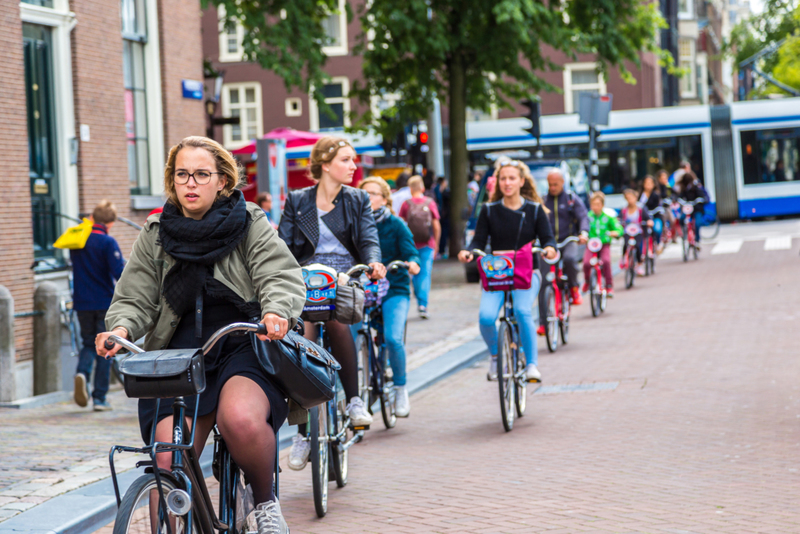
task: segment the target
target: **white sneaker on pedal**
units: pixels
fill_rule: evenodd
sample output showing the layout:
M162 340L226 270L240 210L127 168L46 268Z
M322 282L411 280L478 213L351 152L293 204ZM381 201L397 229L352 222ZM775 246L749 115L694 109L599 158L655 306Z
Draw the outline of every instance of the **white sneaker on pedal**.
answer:
M491 357L490 362L489 369L487 375L487 381L497 381L497 357Z
M406 386L395 386L395 415L398 417L408 417L410 410L410 405L408 393Z
M373 420L372 416L368 411L361 397L352 397L346 409L350 420L350 424L357 427L362 426L368 426L372 424Z
M257 505L255 511L255 517L258 527L257 534L289 534L289 528L282 514L279 502L277 499Z
M541 380L541 373L534 364L527 364L525 371L526 376L526 380L537 380L537 381Z
M289 455L288 466L290 469L298 471L304 469L309 459L310 451L310 443L304 439L301 435L298 434L293 437L292 444Z

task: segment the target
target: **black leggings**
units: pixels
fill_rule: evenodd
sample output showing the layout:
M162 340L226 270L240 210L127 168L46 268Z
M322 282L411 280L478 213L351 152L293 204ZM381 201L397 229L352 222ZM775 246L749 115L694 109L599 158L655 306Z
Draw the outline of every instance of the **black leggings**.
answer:
M325 322L325 329L332 354L342 368L338 372L346 397L348 401L359 394L358 387L358 367L355 343L349 326L334 320ZM317 326L306 321L304 338L317 342ZM299 433L304 435L307 431L306 424L298 426Z

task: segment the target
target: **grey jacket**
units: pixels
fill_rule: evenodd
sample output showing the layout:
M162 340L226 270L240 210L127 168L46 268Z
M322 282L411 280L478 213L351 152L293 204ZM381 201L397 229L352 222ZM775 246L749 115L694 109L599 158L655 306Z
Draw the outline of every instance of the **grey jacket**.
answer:
M548 218L554 235L557 242L560 242L571 236L589 232L589 221L586 207L580 198L574 192L563 190L556 199L549 194L545 195L543 199L543 203L549 210Z
M248 302L259 301L262 315L270 312L289 320L292 327L302 311L307 296L300 267L274 228L270 225L261 209L255 204L247 203L247 209L253 219L248 235L231 254L215 264L213 276ZM135 341L145 334L144 350L156 350L166 348L180 320L167 304L162 292L164 278L176 261L157 243L160 213L149 217L133 246L131 256L116 286L111 305L106 315L105 323L108 330L121 326L126 328L130 339Z

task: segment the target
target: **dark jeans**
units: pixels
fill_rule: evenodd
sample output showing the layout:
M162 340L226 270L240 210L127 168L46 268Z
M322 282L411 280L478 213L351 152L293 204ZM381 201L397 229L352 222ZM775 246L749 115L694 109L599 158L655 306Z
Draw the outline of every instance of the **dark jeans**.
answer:
M104 320L107 310L99 310L95 311L77 311L83 347L80 351L76 373L83 373L89 382L94 364L97 363L94 380L94 386L91 392L92 398L97 401L104 401L109 388L111 361L97 355L95 345L95 338L97 334L106 331Z
M574 242L570 242L560 251L563 259L563 271L568 280L568 284L569 288L578 287L578 271L579 249L578 244ZM545 275L551 270L551 265L546 263L540 258L539 260L540 270L542 274L542 285L539 294L539 308L540 326L546 324L546 304L544 301L544 296L545 288L552 283L546 281Z

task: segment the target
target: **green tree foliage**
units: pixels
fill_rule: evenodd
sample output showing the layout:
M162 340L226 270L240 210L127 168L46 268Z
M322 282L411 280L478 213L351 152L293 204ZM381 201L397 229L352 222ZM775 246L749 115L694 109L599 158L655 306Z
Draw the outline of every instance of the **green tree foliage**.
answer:
M372 111L366 111L355 124L376 126L384 134L406 121L426 118L435 96L446 102L449 112L451 167L453 249L459 247L464 225L461 215L466 206L467 160L465 124L467 107L486 110L493 104L509 108L511 101L527 98L540 92L557 90L542 78L543 71L561 70L549 57L545 46L570 55L589 53L596 57L602 71L616 66L628 82L635 82L626 64L639 65L639 53L646 50L656 52L664 64L672 65L672 57L656 45L656 35L664 25L656 3L639 0L571 0L567 2L530 0L371 0L360 14L364 34L358 52L364 56L364 82L354 84L351 95L356 95L366 104L373 95L398 95L395 105L380 117L372 116Z
M762 50L786 38L791 37L781 48L792 48L791 36L796 35L800 28L800 6L797 0L766 0L763 11L759 14L751 16L737 23L732 30L730 38L725 44L725 52L734 59L734 68L738 69L739 63L751 57ZM758 62L760 70L793 87L800 87L797 83L792 83L777 73L776 68L783 57L783 64L781 71L789 74L791 79L792 62L796 70L797 55L793 58L787 53L780 50L776 53L765 56ZM782 90L764 81L758 81L753 96L765 95L772 93L785 93Z
M800 30L795 30L794 34L788 38L778 51L778 60L774 68L773 73L776 79L793 88L800 90ZM800 19L800 7L796 11L796 18ZM780 89L775 88L779 92L785 92Z
M297 88L307 93L314 87L321 87L329 77L323 69L327 58L321 48L331 43L323 28L323 22L338 9L338 0L201 0L203 8L211 5L224 7L225 18L222 23L224 27L240 23L244 30L243 46L245 59L257 63L263 68L274 72L283 79L287 90ZM322 110L329 110L321 94L314 94Z

